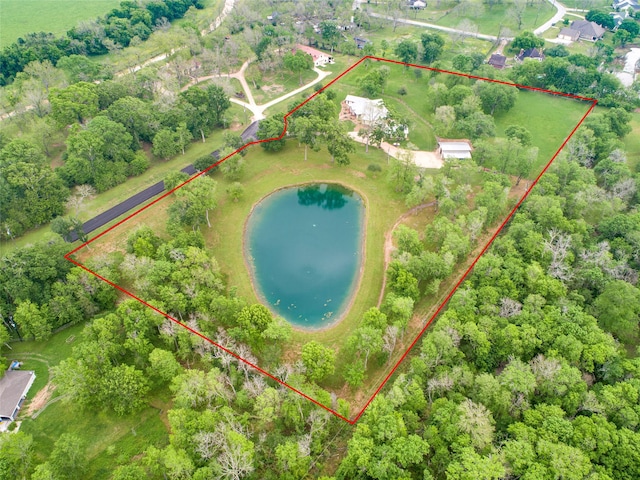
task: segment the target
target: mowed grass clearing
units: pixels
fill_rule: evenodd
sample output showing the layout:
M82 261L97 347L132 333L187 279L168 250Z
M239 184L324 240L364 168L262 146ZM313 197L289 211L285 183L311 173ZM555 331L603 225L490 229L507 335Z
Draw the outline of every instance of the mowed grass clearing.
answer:
M120 0L0 0L0 48L8 45L28 33L45 31L60 35L84 20L91 20L103 15L120 4Z
M520 90L514 107L504 114L499 114L495 116L497 136L504 136L504 130L511 125L522 125L530 131L533 145L539 148L537 160L531 170L531 176L535 177L550 160L587 111L591 105L589 102L534 91Z
M512 14L514 3L510 1L494 5L490 8L480 0L471 0L464 3L452 1L427 2L427 7L421 10L409 10L400 14L402 18L471 31L475 31L483 34L498 35L501 29L507 28L514 32L534 29L551 18L556 10L551 4L545 1L538 2L534 5L527 5L521 13L522 22L519 30L516 16ZM375 13L391 16L393 11L398 8L394 5L390 8L385 4L365 6Z
M632 169L632 171L638 171L640 164L640 112L634 112L632 118L631 123L632 130L623 140L625 147L625 151L627 155L628 162Z

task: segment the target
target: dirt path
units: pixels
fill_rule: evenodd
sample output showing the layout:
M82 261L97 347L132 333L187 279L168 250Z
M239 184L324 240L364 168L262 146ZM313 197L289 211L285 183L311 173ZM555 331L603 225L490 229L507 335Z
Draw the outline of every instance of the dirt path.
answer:
M387 278L386 273L387 269L391 261L391 256L394 249L393 244L393 233L400 224L402 222L410 216L414 215L423 209L436 205L435 201L424 204L414 207L402 215L401 215L390 230L386 232L385 236L384 251L384 272L383 281L377 305L379 309L382 301L386 287Z
M39 391L29 403L25 409L23 413L26 416L33 416L37 412L45 407L49 401L52 395L56 388L50 381L46 386Z

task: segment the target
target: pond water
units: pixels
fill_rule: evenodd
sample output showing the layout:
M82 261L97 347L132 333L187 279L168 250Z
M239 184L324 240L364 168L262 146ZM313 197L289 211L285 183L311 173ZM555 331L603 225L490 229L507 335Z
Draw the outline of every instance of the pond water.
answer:
M355 192L337 184L311 184L279 190L266 197L256 205L248 221L245 236L245 249L256 291L270 309L297 327L316 329L328 326L344 314L355 291L362 261L362 244L364 232L364 204L362 198Z

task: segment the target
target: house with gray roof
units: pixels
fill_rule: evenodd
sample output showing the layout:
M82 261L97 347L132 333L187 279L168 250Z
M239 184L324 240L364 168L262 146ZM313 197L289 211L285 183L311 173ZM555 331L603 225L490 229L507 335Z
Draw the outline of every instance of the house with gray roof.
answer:
M11 422L15 420L28 392L36 378L35 371L8 370L0 380L0 422Z
M570 28L580 32L580 39L594 42L601 39L604 34L606 30L602 27L594 22L583 20L577 20L572 22Z

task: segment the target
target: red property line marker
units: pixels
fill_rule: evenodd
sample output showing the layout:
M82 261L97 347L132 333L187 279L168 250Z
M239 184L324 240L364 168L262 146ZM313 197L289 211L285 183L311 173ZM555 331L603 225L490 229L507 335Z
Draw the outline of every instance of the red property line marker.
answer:
M298 105L284 116L284 128L279 136L267 139L249 142L215 163L126 217L63 256L67 260L180 326L253 368L264 375L291 390L348 423L354 425L401 364L428 328L443 309L481 257L487 250L546 171L597 104L597 100L592 98L507 82L502 80L490 79L473 75L413 64L372 56L365 56L326 85ZM347 418L301 391L283 381L251 362L212 340L196 330L183 323L95 272L71 257L73 254L134 217L180 188L222 163L235 154L253 145L282 139L286 134L288 123L288 117L355 68L368 59L395 64L484 81L590 102L590 107L573 129L518 202L508 214L502 223L433 314L363 407L352 420Z

